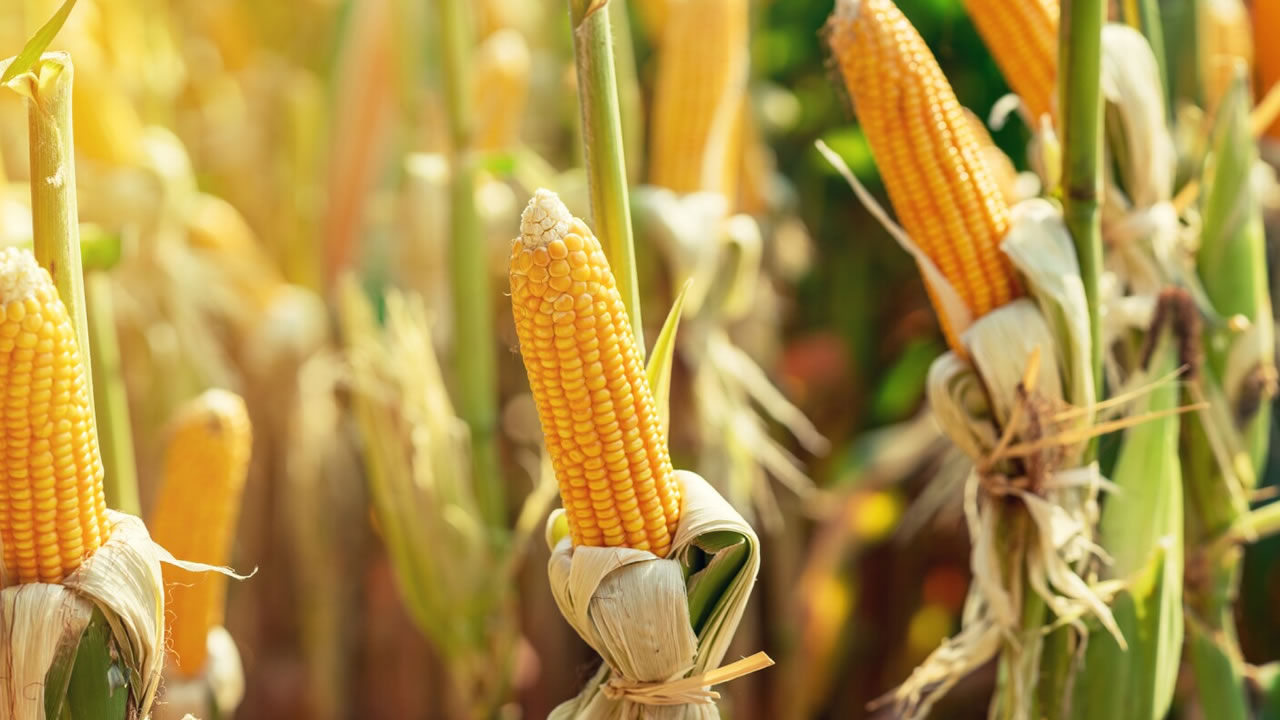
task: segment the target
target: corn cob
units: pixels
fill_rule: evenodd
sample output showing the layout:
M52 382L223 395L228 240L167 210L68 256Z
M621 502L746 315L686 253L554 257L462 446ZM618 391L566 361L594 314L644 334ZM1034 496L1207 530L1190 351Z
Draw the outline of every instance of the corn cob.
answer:
M1053 112L1057 70L1058 27L1060 12L1058 0L964 0L967 11L1011 88L1025 103L1034 119Z
M165 455L163 480L149 525L154 540L180 559L222 566L229 561L252 444L251 425L243 399L225 390L208 390L183 407L175 417ZM179 673L190 678L202 670L207 655L206 644L209 631L223 622L227 577L218 573L194 573L168 565L164 570L169 593L168 610L173 661Z
M510 273L513 313L527 373L554 468L574 545L631 547L666 556L680 516L681 490L673 475L665 438L624 306L600 244L583 221L572 216L554 193L539 189L521 216L521 236L512 242Z
M1241 66L1248 70L1253 62L1252 37L1248 12L1241 0L1209 0L1198 5L1202 55L1201 75L1203 79L1206 111L1213 112L1236 78Z
M474 78L474 102L476 122L474 145L479 150L492 151L510 148L518 141L529 88L530 54L523 36L515 30L503 29L492 34L477 48L476 67Z
M955 289L975 319L1021 295L1020 283L998 245L1009 226L1010 210L986 166L972 128L942 72L919 34L891 0L840 0L829 24L829 41L895 209L904 228ZM938 303L936 289L927 285L950 345L960 352L961 346L944 309Z
M741 129L748 65L748 0L685 0L673 6L665 22L659 57L655 88L650 163L650 182L680 193L700 191L720 192L731 200L735 199Z
M1276 33L1280 32L1280 4L1271 0L1256 0L1252 3L1253 21L1252 25L1254 43L1256 79L1257 83L1255 97L1263 98L1280 79L1280 44L1274 41ZM1274 139L1280 139L1280 117L1265 130L1265 135Z
M38 265L30 251L11 248L0 250L0 390L3 394L4 424L0 428L0 536L3 545L4 584L59 583L102 545L110 533L103 487L103 474L92 407L75 329L48 272Z
M1006 202L1011 206L1019 200L1017 187L1018 173L1010 158L996 145L985 124L976 114L964 108L964 113L977 141L984 163Z

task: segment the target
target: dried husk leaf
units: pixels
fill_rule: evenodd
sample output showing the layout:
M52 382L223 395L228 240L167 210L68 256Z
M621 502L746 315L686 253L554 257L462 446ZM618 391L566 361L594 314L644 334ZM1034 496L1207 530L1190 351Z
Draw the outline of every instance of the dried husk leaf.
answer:
M558 543L547 566L550 584L562 614L584 640L601 654L605 664L577 697L556 708L550 720L618 720L640 717L668 720L689 720L719 718L715 704L645 706L626 698L614 700L606 696L603 688L614 678L639 682L665 682L718 668L741 619L759 568L759 542L753 530L703 478L688 471L676 471L684 490L682 515L669 559L648 552L624 548L573 547L567 538ZM695 553L705 552L697 545L713 536L738 536L745 545L745 561L714 599L700 631L696 635L691 621L690 598L700 578L697 574L685 580ZM722 556L713 555L705 574ZM554 525L558 512L548 522Z
M0 720L44 720L44 694L30 689L43 686L52 661L67 643L74 647L88 623L95 606L102 611L110 627L119 657L130 673L129 682L141 716L148 716L160 681L164 647L164 595L160 562L169 560L168 554L152 542L140 518L108 510L112 531L110 539L60 585L34 584L11 586L0 592L3 609L0 630L0 661L8 670L0 684Z
M153 720L179 720L190 715L198 717L231 717L243 698L245 687L243 667L235 642L225 628L217 626L210 630L207 642L208 654L206 663L200 674L191 678L182 677L174 673L166 673L163 692L154 707Z

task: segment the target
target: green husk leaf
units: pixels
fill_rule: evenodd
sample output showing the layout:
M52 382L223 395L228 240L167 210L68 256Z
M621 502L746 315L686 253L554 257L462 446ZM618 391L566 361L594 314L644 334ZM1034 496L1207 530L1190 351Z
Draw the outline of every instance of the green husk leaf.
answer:
M1280 720L1280 662L1273 662L1258 668L1256 675L1261 699L1259 713L1259 720Z
M10 64L0 79L0 85L4 84L21 74L32 70L41 57L44 51L50 44L62 27L76 3L76 0L66 0L47 23L43 26L32 36L19 54Z
M1193 624L1188 627L1190 634L1189 647L1197 684L1199 705L1206 711L1205 716L1220 720L1246 720L1250 717L1246 702L1246 690L1238 659L1233 658L1230 650L1203 626Z
M1183 503L1181 467L1178 457L1179 417L1170 415L1128 429L1111 479L1119 490L1108 497L1100 520L1100 545L1113 557L1112 574L1131 583L1116 598L1112 610L1130 649L1126 654L1111 638L1097 634L1091 639L1084 667L1078 681L1077 718L1164 718L1171 704L1182 642ZM1170 381L1153 388L1131 411L1135 414L1166 411L1178 406L1179 387ZM1166 334L1157 348L1147 376L1162 377L1174 370L1178 357L1171 337Z
M64 716L68 688L75 663L80 641L73 642L66 642L59 646L45 677L44 702L46 718L60 718Z
M688 581L688 595L691 625L696 633L700 633L714 604L722 595L732 581L741 571L747 559L749 549L747 537L738 532L722 531L701 536L694 541L694 546L709 556L703 568L692 575Z
M671 308L652 349L646 371L664 434L669 430L670 422L669 402L671 379L676 343L676 335L686 295L692 283L691 279L684 283Z
M125 718L129 696L127 678L128 672L115 657L112 647L112 631L101 610L95 609L93 618L81 638L67 691L64 712L72 719L116 720Z
M1228 339L1210 337L1206 349L1207 362L1233 407L1238 406L1249 372L1274 366L1274 335L1266 263L1265 235L1260 205L1249 180L1259 155L1249 124L1250 102L1244 74L1239 77L1223 99L1216 119L1212 150L1206 161L1202 235L1196 262L1206 294L1221 317L1244 316L1251 328ZM1256 473L1260 468L1267 441L1269 412L1255 412L1243 431ZM1256 348L1252 362L1231 352L1244 343Z

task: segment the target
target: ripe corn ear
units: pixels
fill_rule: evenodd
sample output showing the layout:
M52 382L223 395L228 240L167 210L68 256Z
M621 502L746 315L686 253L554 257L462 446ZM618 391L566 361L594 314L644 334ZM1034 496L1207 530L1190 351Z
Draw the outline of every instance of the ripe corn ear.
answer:
M484 151L507 149L517 144L528 94L531 59L528 47L522 35L513 29L501 29L489 36L477 49L474 79L474 101L476 124L474 142L475 148Z
M1257 84L1255 91L1255 98L1263 98L1276 83L1280 82L1280 43L1275 43L1275 37L1280 31L1280 3L1266 0L1256 0L1252 4L1252 18L1254 58ZM1276 119L1265 131L1266 136L1275 139L1280 139L1280 119Z
M664 23L654 95L650 164L650 183L680 193L703 191L720 192L732 201L736 199L743 103L745 98L748 67L749 8L747 0L683 0L672 5Z
M620 546L649 550L662 557L669 551L681 512L681 490L673 475L667 444L623 302L598 240L582 220L573 216L554 193L539 189L521 216L521 235L511 244L510 277L513 312L524 362L559 486L573 545Z
M1011 222L1009 207L988 170L972 128L942 72L923 40L891 0L840 0L828 26L829 41L893 205L904 228L955 289L975 319L1023 294L1021 286L1008 260L998 247ZM933 287L929 288L950 346L960 351L961 346Z
M252 445L251 426L245 403L237 394L222 390L208 390L182 408L172 422L171 435L165 452L163 481L149 525L153 539L177 558L224 567L229 562ZM163 569L169 598L167 608L173 661L179 673L188 677L201 673L207 654L206 645L209 631L223 622L227 577L219 573L194 573L168 565Z
M0 540L3 544L3 585L60 582L100 547L110 534L103 487L103 472L88 385L75 330L48 272L38 265L30 251L11 248L0 250L0 390L5 418L0 428Z
M1034 119L1053 112L1056 89L1059 11L1059 0L964 0L969 15L1011 88L1023 100Z
M1235 81L1241 65L1247 70L1253 65L1253 42L1248 11L1241 0L1209 0L1198 5L1202 55L1201 75L1203 79L1206 111L1214 112L1220 101Z

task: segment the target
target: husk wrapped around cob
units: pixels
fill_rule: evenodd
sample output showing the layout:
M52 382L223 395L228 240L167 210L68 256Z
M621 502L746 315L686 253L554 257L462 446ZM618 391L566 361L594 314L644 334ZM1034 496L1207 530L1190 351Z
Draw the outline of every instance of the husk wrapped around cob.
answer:
M4 623L0 623L0 661L7 669L0 681L0 719L57 718L77 678L72 671L78 648L118 667L126 683L115 699L146 717L158 686L163 659L164 603L159 562L165 554L152 543L140 519L104 509L102 468L84 368L71 321L48 272L39 266L29 251L9 248L0 252L0 306L5 320L0 332L0 385L7 420L0 434L0 533L5 551L0 581ZM31 692L31 687L46 687L45 692ZM97 628L90 641L86 629Z
M522 216L521 235L512 244L511 279L513 312L525 362L565 509L552 515L547 528L553 551L548 570L554 596L565 618L604 659L604 666L576 698L556 708L551 718L705 718L718 717L711 686L768 664L763 658L716 672L742 615L759 567L759 543L752 528L697 474L672 470L666 448L666 393L675 325L670 320L659 339L649 373L642 367L628 317L600 244L582 220L574 218L554 194L540 189ZM656 399L649 387L660 388Z
M919 718L964 675L998 656L1002 667L991 717L1010 719L1029 717L1040 678L1041 649L1049 622L1088 633L1087 619L1126 646L1107 602L1119 585L1089 583L1087 570L1100 558L1093 540L1100 491L1106 484L1095 463L1085 462L1085 441L1096 433L1092 343L1087 301L1077 258L1059 208L1039 198L1008 207L989 178L976 139L942 73L918 34L891 0L841 0L828 25L830 43L904 230L892 224L833 152L819 146L919 266L952 350L934 361L927 383L929 401L942 430L973 463L963 496L972 544L973 579L960 633L942 644L890 697L903 717Z

